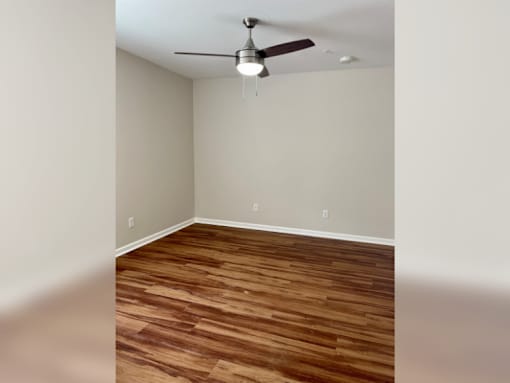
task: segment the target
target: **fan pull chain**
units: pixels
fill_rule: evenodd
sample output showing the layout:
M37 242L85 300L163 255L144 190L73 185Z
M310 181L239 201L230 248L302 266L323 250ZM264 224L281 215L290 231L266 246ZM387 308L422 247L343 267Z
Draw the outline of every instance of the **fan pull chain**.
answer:
M243 74L242 76L242 98L244 99L246 98L245 94L246 82L246 78Z
M255 96L258 96L258 76L255 76Z

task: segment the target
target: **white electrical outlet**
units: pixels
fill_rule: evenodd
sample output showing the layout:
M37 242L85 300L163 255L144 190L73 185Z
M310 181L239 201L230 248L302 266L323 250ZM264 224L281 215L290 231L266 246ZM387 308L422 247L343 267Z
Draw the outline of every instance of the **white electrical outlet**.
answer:
M329 218L329 210L325 209L323 210L322 211L322 218L327 219Z
M128 220L128 226L130 229L134 227L135 226L135 222L134 217L129 217Z
M257 212L259 211L259 204L257 203L253 203L252 207L252 211Z

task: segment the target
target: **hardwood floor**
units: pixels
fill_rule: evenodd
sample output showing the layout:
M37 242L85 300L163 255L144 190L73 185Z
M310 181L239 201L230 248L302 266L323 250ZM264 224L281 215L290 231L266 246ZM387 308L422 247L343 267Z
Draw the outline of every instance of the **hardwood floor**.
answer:
M117 382L135 383L186 382L288 383L311 382L392 382L394 346L394 284L393 247L196 224L117 259Z

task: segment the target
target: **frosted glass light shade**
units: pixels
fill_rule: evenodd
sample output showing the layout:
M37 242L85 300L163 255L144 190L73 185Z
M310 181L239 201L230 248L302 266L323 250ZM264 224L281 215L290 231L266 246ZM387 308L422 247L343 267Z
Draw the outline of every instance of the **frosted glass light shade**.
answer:
M253 62L246 62L244 63L240 63L237 65L237 69L242 75L249 76L253 76L257 75L262 72L262 71L264 67L262 64Z

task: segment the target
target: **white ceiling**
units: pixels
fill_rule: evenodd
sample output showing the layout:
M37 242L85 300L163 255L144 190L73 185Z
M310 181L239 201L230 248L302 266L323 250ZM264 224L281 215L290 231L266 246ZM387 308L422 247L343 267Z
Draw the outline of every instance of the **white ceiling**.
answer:
M244 16L258 17L262 22L254 29L253 36L256 45L260 48L307 37L315 42L316 46L302 51L267 59L266 63L271 74L329 70L357 67L388 66L393 64L394 42L394 15L393 0L117 0L117 46L187 77L196 78L237 76L233 58L219 58L173 55L174 51L187 51L232 54L243 45L247 37L247 31L241 22ZM347 66L339 64L338 60L341 55L354 55L360 60Z

